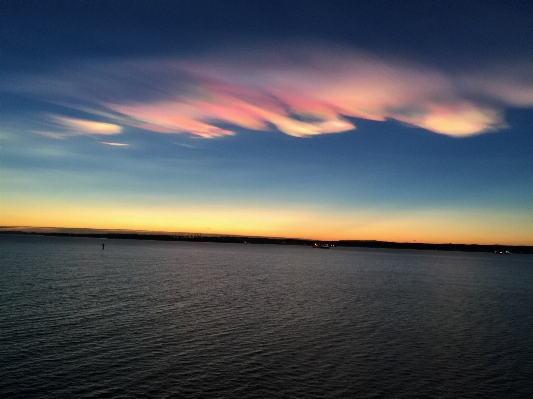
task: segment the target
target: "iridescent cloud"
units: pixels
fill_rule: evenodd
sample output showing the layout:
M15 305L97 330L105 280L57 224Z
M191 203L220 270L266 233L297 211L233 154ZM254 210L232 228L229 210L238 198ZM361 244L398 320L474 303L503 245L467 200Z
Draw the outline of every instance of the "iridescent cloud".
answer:
M506 127L502 112L509 106L533 107L533 68L501 67L455 75L396 59L379 57L352 49L305 43L224 54L209 54L199 58L131 61L85 65L46 79L45 83L27 82L14 88L38 94L101 118L103 114L113 124L55 116L56 120L66 128L90 134L115 134L120 132L120 126L130 126L161 133L186 133L207 138L232 135L231 125L253 130L270 130L274 128L289 135L300 137L348 131L355 128L349 117L381 121L392 119L437 133L453 136L466 136L495 130Z
M68 117L56 115L52 115L52 118L68 130L75 133L84 134L111 135L120 134L122 129L120 126L114 124L87 120Z
M67 137L79 135L114 135L122 133L122 127L115 124L68 117L60 115L48 115L47 120L47 126L48 130L33 130L34 133L50 138L57 139L63 139Z

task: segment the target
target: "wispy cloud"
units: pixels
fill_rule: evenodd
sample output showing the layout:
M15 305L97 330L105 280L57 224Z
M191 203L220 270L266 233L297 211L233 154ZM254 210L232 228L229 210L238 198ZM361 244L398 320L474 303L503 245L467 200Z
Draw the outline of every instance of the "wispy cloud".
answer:
M52 139L64 139L68 137L83 135L96 136L104 136L120 134L122 131L122 127L111 123L99 122L90 120L68 117L60 115L51 114L46 116L44 123L45 129L36 129L31 131L34 133Z
M120 126L114 124L81 119L80 119L57 115L51 115L51 118L59 124L63 126L66 130L75 134L85 134L108 135L120 134L122 129Z
M65 139L68 135L65 133L52 132L48 131L38 130L33 130L32 132L41 136L53 139L60 140Z
M494 65L483 69L474 73L466 73L458 78L463 91L470 92L474 95L482 95L504 104L520 107L533 107L533 62L521 62L518 61L510 63L503 63Z
M32 84L31 79L10 86L10 90L25 91L80 109L93 110L95 117L105 115L109 123L98 122L55 116L55 120L66 129L84 134L118 134L125 125L162 133L187 133L200 137L209 138L233 135L232 125L253 130L277 130L293 136L301 137L348 131L355 128L349 117L379 120L393 119L437 133L453 136L465 136L496 130L506 126L503 116L505 108L511 106L532 107L533 100L533 68L510 66L496 67L454 75L398 59L387 59L351 49L306 43L301 43L226 54L212 54L192 59L165 59L88 64L47 78L49 83Z
M116 142L101 142L101 144L104 144L110 146L122 147L129 146L128 144Z

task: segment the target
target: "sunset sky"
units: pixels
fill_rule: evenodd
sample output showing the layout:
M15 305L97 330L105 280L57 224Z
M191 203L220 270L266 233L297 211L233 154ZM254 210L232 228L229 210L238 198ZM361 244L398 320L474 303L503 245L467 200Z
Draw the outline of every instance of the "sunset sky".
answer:
M351 239L413 242L533 245L533 2L527 1L242 1L2 1L0 84L1 99L0 162L0 226L117 229L328 239Z

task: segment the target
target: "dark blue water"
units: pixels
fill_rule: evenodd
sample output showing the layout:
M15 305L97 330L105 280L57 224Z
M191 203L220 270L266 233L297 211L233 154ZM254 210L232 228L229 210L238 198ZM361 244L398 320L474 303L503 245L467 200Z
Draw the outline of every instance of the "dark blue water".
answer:
M286 246L106 240L102 251L100 239L35 237L0 235L0 398L127 398L131 397L182 398L533 398L533 256L334 248L326 251L307 247Z

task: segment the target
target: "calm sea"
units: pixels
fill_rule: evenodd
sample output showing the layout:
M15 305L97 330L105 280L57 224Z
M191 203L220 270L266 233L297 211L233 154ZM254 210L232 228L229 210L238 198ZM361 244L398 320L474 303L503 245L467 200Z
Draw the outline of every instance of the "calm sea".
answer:
M338 248L327 250L290 246L108 240L0 235L0 398L474 398L533 398L533 257L529 255L502 255L428 251L351 249Z

